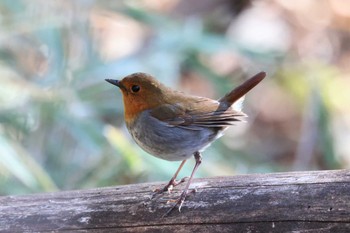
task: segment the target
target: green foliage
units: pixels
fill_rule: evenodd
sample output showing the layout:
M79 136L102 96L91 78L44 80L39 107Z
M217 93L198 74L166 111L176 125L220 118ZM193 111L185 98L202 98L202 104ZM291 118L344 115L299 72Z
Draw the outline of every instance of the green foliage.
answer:
M271 76L264 86L273 83L298 101L297 113L302 112L303 100L311 90L303 78L307 74L308 66L297 69L282 66L280 58L289 55L265 50L256 50L242 46L226 34L204 25L203 19L194 17L183 20L176 20L164 14L124 2L92 1L84 2L54 1L4 1L0 2L0 195L84 188L168 179L179 165L154 158L139 149L130 138L123 124L123 109L120 92L105 82L105 78L119 78L133 72L142 71L156 74L159 81L177 87L184 72L197 73L221 95L233 88L232 79L243 76L242 70L220 74L202 57L209 57L228 52L239 55L253 63L253 67L265 67L269 70L277 70L275 77ZM205 153L203 167L199 174L206 175L225 175L239 172L287 170L289 166L272 159L268 155L282 152L269 149L275 146L272 139L282 132L264 134L264 138L271 138L272 142L263 142L259 133L272 129L274 121L254 125L260 129L250 135L231 135L223 142L217 142ZM138 25L142 32L141 45L126 55L106 57L103 51L103 20L93 19L97 16L109 20L115 20L118 25L121 16ZM321 96L319 111L317 116L320 136L319 141L326 168L339 168L335 153L331 127L333 103L329 103L325 96ZM243 137L247 142L232 148L229 142ZM181 175L189 175L191 164L185 167ZM326 64L316 69L331 70ZM124 36L118 30L115 39ZM254 107L256 112L264 110Z

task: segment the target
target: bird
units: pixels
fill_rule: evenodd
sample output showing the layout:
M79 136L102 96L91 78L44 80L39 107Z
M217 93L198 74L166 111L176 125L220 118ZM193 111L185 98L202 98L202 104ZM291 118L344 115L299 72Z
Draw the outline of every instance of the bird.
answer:
M167 191L170 192L175 186L186 181L183 179L176 181L177 176L187 160L192 156L195 158L195 165L184 189L174 205L163 216L167 216L177 205L179 212L189 192L189 188L192 180L196 172L202 161L202 153L212 142L221 137L226 129L247 116L243 112L234 108L233 104L242 98L249 91L262 81L266 76L266 72L260 72L250 78L218 100L187 94L173 89L164 85L151 75L146 73L138 72L128 75L120 80L114 79L106 79L104 80L120 88L122 94L124 107L124 117L127 129L136 143L145 151L154 156L167 161L182 161L179 167L168 183L162 188L155 190L153 196Z

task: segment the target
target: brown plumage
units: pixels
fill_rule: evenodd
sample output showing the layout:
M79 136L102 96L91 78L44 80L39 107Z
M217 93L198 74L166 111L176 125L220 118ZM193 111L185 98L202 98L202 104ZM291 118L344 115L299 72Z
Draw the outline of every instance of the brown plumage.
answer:
M124 105L125 119L128 130L138 145L150 154L163 159L171 161L183 160L178 170L170 181L159 193L170 189L176 185L175 178L185 162L193 154L196 160L196 164L184 191L177 202L180 211L181 206L185 199L190 183L195 172L201 162L201 157L200 152L221 135L224 130L229 126L240 120L245 114L234 109L232 105L265 78L265 72L260 72L218 100L213 100L208 98L189 95L171 89L165 86L149 75L144 73L138 73L132 74L122 79L121 81L108 79L106 80L114 85L118 86L122 92Z

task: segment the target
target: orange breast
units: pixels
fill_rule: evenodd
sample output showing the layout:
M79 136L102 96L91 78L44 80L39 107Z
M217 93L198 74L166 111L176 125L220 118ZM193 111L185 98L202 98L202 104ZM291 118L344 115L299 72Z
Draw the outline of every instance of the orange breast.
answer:
M146 101L142 99L138 98L133 98L130 96L123 96L124 108L124 114L125 120L127 124L134 122L135 119L144 111L155 107L155 103L153 102Z

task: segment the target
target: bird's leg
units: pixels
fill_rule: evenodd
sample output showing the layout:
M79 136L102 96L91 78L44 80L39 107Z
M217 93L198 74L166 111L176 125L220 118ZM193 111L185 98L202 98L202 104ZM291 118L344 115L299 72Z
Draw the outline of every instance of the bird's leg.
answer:
M171 192L172 188L184 182L186 177L181 179L180 181L176 181L178 174L182 168L186 161L187 160L183 160L175 173L171 179L168 183L167 185L166 185L162 188L154 190L154 193L151 198L152 199L158 194L160 194L166 191Z
M163 216L164 217L165 217L171 213L175 208L178 204L179 205L178 209L180 213L181 211L182 204L183 204L188 193L188 190L191 183L193 177L195 173L202 161L202 158L200 152L198 152L198 151L194 153L195 161L196 162L194 168L188 181L185 188L181 194L179 198L176 202L175 205L166 212Z

